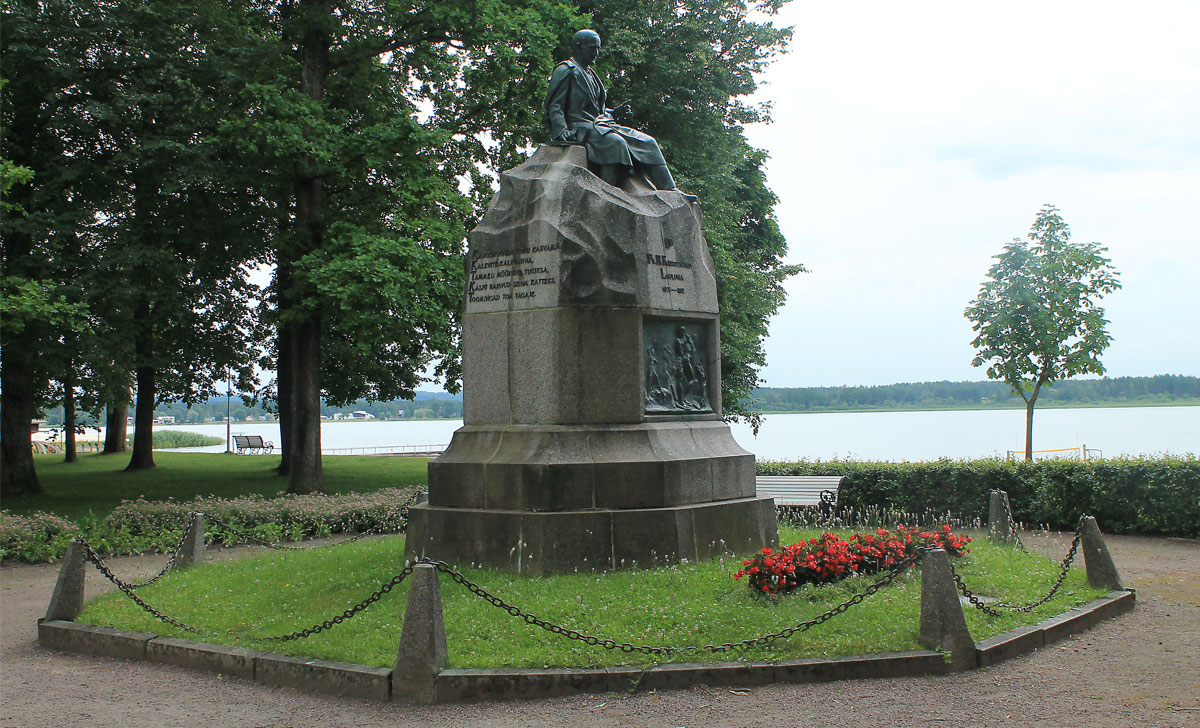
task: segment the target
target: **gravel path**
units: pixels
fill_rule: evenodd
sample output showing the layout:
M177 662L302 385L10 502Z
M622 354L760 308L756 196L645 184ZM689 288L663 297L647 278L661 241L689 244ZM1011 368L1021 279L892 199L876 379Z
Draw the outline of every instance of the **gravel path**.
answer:
M1109 537L1109 544L1126 584L1139 590L1136 609L1086 632L996 667L943 676L776 686L739 690L700 687L678 692L581 696L534 701L422 707L331 698L170 666L79 656L41 648L36 642L36 619L45 612L58 566L6 564L0 569L0 727L81 726L437 726L786 726L791 725L860 726L871 725L1170 727L1200 726L1200 541L1143 537ZM114 567L122 574L153 574L163 557L113 559ZM103 586L92 568L87 585L91 595ZM218 552L216 558L242 557L253 549ZM1050 550L1065 541L1060 537L1047 545Z

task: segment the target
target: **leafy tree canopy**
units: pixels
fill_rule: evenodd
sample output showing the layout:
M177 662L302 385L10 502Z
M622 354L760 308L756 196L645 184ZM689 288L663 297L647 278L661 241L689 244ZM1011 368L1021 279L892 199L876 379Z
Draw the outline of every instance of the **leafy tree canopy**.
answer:
M972 365L985 366L988 378L1005 381L1027 404L1026 458L1032 458L1032 412L1042 387L1079 374L1104 374L1100 356L1111 341L1099 298L1119 288L1118 274L1099 243L1071 243L1069 228L1053 206L1046 205L1037 215L1025 242L1015 238L996 259L977 295L964 312L977 336L971 343L978 350Z

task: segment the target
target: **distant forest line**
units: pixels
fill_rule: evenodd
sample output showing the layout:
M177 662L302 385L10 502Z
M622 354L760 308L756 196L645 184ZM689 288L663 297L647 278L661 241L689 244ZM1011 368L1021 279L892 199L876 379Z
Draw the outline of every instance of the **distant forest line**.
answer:
M994 381L970 382L940 381L883 385L798 388L758 388L752 391L752 408L762 413L1023 408L1023 402L1002 383ZM1176 375L1070 380L1043 389L1038 401L1038 407L1142 406L1200 405L1200 377ZM370 403L362 400L346 406L322 406L322 416L331 419L337 414L344 417L355 411L367 411L376 419L462 419L462 396L438 392L417 392L414 400ZM156 410L156 415L174 415L177 424L224 422L227 401L223 396L187 407L181 403L162 404ZM236 422L274 420L273 415L259 405L246 405L236 393L230 400L230 419ZM60 423L61 411L57 408L45 414L50 427Z
M883 385L799 388L758 388L753 391L752 409L765 413L891 410L989 409L1024 408L1024 401L999 381L961 382L939 381ZM1042 390L1037 402L1038 407L1148 406L1181 405L1200 405L1200 377L1176 375L1067 380Z

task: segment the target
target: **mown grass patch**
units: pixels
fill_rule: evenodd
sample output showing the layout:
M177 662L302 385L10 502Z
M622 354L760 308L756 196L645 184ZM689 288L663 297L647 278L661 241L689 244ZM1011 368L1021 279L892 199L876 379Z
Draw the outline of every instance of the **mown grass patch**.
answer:
M64 463L60 454L35 456L37 472L45 493L40 495L5 497L4 508L19 515L41 510L78 521L92 515L101 519L123 501L136 499L188 501L198 496L229 498L250 495L276 496L287 489L287 479L274 473L281 460L279 456L253 456L218 453L188 453L154 452L155 468L129 472L123 471L129 461L128 455L83 454L76 463ZM405 488L427 483L427 458L359 456L323 456L323 464L327 490L332 493L369 493L382 488Z
M403 537L380 537L342 546L256 556L235 562L213 563L170 575L137 593L156 608L205 632L191 635L154 619L121 593L108 594L89 603L79 621L297 655L386 667L394 663L406 602L406 583L356 617L313 637L284 643L261 641L254 637L282 634L316 624L361 601L403 568ZM817 616L868 586L873 577L855 577L833 585L801 588L774 599L756 595L731 576L742 560L730 558L644 570L529 577L482 569L463 569L463 574L506 601L546 620L599 637L637 644L683 646L731 642L778 631ZM724 653L680 653L669 659L594 647L540 630L479 599L443 575L441 586L451 666L460 668L642 665L674 661L776 660L918 649L920 574L916 569L854 608L809 631L765 646ZM1053 561L977 540L971 553L953 563L974 592L1012 602L1032 602L1048 591L1058 571ZM977 642L1019 625L1035 623L1104 594L1087 586L1082 570L1073 568L1056 598L1029 613L993 618L967 606L967 621ZM817 533L786 530L781 535L788 543Z

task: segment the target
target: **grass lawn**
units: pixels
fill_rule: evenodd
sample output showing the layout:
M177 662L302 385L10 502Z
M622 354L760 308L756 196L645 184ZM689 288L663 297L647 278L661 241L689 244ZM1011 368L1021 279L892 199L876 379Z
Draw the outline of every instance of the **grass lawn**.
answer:
M20 514L41 510L78 520L91 513L102 518L124 499L166 500L187 501L201 495L232 497L256 494L275 497L287 488L287 481L273 472L280 462L279 456L254 456L219 453L185 453L156 451L154 455L156 468L131 472L123 471L129 461L128 455L81 454L77 463L63 463L61 455L35 455L37 472L45 493L41 495L6 497L2 505L5 509ZM364 493L388 487L406 487L426 484L428 459L403 457L365 456L323 456L323 465L328 491L336 493L353 492Z
M403 536L370 539L338 547L263 555L175 572L137 593L147 602L171 616L202 629L203 635L189 634L154 619L121 593L111 593L88 603L80 622L388 668L394 663L407 597L406 583L351 620L309 638L283 643L265 642L253 636L283 634L316 624L361 601L403 568ZM857 577L829 586L803 588L773 600L751 593L744 583L731 578L741 560L730 559L636 571L532 577L479 569L463 569L466 576L511 604L547 620L599 637L637 644L680 646L723 643L774 632L814 617L865 588L873 577ZM666 659L588 646L533 627L477 598L444 576L440 578L451 666L457 668L649 665ZM704 651L674 655L672 661L772 660L918 649L920 575L917 570L824 624L768 646L717 654ZM1017 603L1031 602L1047 592L1057 572L1056 563L977 539L970 554L953 562L973 591ZM1089 587L1081 569L1073 569L1056 599L1030 613L993 618L971 608L964 609L973 637L978 641L1023 624L1032 624L1104 594ZM785 544L818 534L781 528Z

